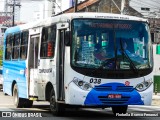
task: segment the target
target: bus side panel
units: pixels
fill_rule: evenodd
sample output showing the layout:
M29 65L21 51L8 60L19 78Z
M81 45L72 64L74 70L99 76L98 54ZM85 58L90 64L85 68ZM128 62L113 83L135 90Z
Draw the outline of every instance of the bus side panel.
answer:
M4 93L6 93L10 95L12 95L13 85L14 81L17 84L19 93L19 97L22 98L27 98L28 89L28 85L27 80L25 74L26 65L26 61L18 59L13 60L11 55L10 54L10 59L6 60L5 61L6 50L5 52L6 48L6 41L7 35L17 33L21 31L21 28L18 26L14 27L12 27L7 29L4 36L4 43L3 52L4 50L3 57L3 80L4 78L3 84L4 82L3 89Z
M17 84L19 93L19 97L22 98L27 98L27 91L28 87L27 80L25 74L26 65L25 61L4 61L3 64L3 68L4 84L4 92L10 95L12 95L12 85L14 80Z

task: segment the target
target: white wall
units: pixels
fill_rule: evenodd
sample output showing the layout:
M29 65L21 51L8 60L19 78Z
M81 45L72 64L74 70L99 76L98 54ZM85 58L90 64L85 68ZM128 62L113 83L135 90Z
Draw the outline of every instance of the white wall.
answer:
M62 4L61 2L62 7L61 8L63 11L69 8L70 6L70 0L62 0Z
M160 58L160 55L158 54L156 54L156 50L157 44L154 44L153 47L153 51L154 63L154 67L153 71L154 75L160 75L160 60L159 62Z
M4 12L4 4L5 4L4 0L0 0L0 12Z
M71 7L71 4L70 3L75 0L61 0L62 2L61 6L62 4L62 10L65 10ZM86 1L84 0L78 0L78 4L79 3L83 1Z
M47 1L49 0L46 0L42 1L33 1L27 2L25 1L21 2L22 7L21 5L20 17L20 21L25 23L30 22L37 20L44 19L51 16L52 14L52 6L51 2Z
M63 11L71 7L72 7L71 4L72 1L75 1L73 0L55 0L56 3L54 4L55 6L55 10L54 8L55 14L59 14L58 13ZM84 1L86 0L78 0L78 3ZM59 6L59 7L58 8L58 6Z

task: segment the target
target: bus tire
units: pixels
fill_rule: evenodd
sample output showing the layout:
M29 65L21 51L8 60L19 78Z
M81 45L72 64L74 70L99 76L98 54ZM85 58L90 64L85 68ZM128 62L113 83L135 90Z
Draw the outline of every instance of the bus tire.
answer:
M16 108L20 108L23 107L24 99L23 98L19 98L17 86L17 84L15 84L13 90L13 94L14 106L15 104Z
M115 113L123 114L121 113L126 114L128 108L127 104L126 106L114 106L112 107L112 111L114 114L115 115L117 114Z
M50 94L50 111L51 111L53 115L60 116L64 115L65 109L64 105L60 103L58 103L57 104L54 90L53 88Z
M27 108L31 108L33 104L33 101L28 99L25 99L25 103L24 107Z

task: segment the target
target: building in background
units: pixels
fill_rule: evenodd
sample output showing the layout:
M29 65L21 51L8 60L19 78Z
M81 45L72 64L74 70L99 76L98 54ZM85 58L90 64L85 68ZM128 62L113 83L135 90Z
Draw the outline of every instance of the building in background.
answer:
M139 12L143 14L143 16L149 18L147 17L151 18L154 18L159 16L160 18L160 6L159 8L160 4L160 0L130 0L130 5Z
M53 16L52 15L52 8L53 4L52 2L48 0L34 1L24 0L26 1L21 1L21 6L20 17L20 21L25 23L30 22L37 20L45 19L45 18Z
M8 27L2 26L0 24L0 51L2 49L3 43L4 34L7 28Z
M130 5L135 9L141 13L144 17L148 19L150 23L151 37L153 42L156 43L160 43L160 6L159 8L160 4L160 0L130 0Z
M153 43L160 44L160 18L148 18L148 19L150 23L150 24L151 38Z
M8 25L9 27L14 25L13 24L17 25L15 24L18 22L20 22L20 9L21 5L20 4L21 0L4 0L5 4L4 2L4 11L6 15L10 17L10 20L5 21L5 25ZM14 20L14 24L13 22Z
M69 0L69 8L74 6L75 4L75 0ZM88 0L77 0L77 2L78 4L82 2L86 1ZM64 2L65 2L65 1L64 0Z
M53 16L62 12L74 6L74 0L4 0L0 2L1 5L0 10L0 11L5 13L12 18L13 12L13 5L14 1L15 1L16 5L15 6L15 18L14 18L16 22L21 22L25 23L37 20L44 19L48 17ZM122 11L126 14L137 16L137 11L143 15L143 16L147 16L146 15L151 18L160 16L160 12L159 8L160 2L159 0L152 0L154 1L146 0L78 0L78 4L79 2L80 4L84 2L91 3L98 3L100 4L90 5L93 6L89 8L85 8L86 7L87 4L82 4L81 8L83 7L86 10L82 9L80 10L83 11L96 11L94 10L101 12L101 11L110 12L114 13L119 9L121 10L125 5L126 4L118 4L121 3L130 3L129 6L130 7L125 7L125 11ZM99 7L101 3L105 3L106 4L102 6L104 7ZM118 7L115 7L117 6L113 3L116 3ZM116 12L116 13L120 13L121 12ZM141 16L139 13L138 16ZM12 20L13 19L11 19L10 24ZM130 13L127 12L129 11ZM132 15L131 13L132 10Z
M69 8L74 6L75 2L75 0L51 0L53 3L53 14L51 15L55 15L58 14L67 9L69 9ZM84 1L88 1L86 0L77 0L77 3L80 3Z
M1 20L1 24L4 26L11 27L13 24L13 18L15 23L20 21L20 0L2 0L4 1L0 1L0 8L1 6L0 12L0 16L3 16L3 18L8 18L6 19Z
M5 13L2 15L7 16L11 17L10 18L10 20L5 21L5 25L11 24L9 25L12 26L13 18L13 12L14 14L14 19L15 25L19 24L20 23L25 23L37 20L44 19L48 17L52 16L53 4L52 0L21 0L4 0L0 2L0 4L2 7L0 9L1 10L0 12L1 12ZM13 9L14 7L14 11Z
M77 12L98 12L109 13L122 14L134 16L143 17L143 15L130 6L130 0L86 0L78 4L77 8ZM72 7L64 11L64 13L69 13L74 12L74 7Z
M74 4L74 0L34 0L36 1L28 0L21 0L20 18L21 23L22 22L26 22L25 23L37 20L46 19L44 18L50 17L62 12L63 11L73 6ZM78 0L78 3L80 3L86 0Z
M5 16L3 12L0 12L0 50L1 50L3 45L3 41L4 33L7 28L4 24L6 22L4 21L10 20L10 17L9 16Z

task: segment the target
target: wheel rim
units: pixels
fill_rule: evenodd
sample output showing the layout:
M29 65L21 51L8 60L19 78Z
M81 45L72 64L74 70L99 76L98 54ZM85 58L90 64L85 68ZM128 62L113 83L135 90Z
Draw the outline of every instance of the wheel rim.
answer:
M56 107L56 105L55 96L53 94L50 100L50 107L51 111L55 111Z

